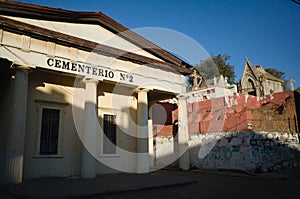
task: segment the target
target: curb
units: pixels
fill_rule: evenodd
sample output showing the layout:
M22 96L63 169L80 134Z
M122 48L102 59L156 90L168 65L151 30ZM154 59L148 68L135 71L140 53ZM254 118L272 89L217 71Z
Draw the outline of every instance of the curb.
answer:
M71 191L61 192L54 192L50 190L41 194L35 194L33 188L33 191L17 191L14 189L5 186L7 185L0 186L0 190L4 196L4 197L0 195L2 199L7 197L14 198L45 198L80 198L108 196L118 196L126 193L142 191L144 190L161 189L171 187L188 186L186 185L194 184L198 182L198 180L191 178L182 178L178 181L169 180L161 182L156 181L152 183L138 185L138 184L126 186L120 186L113 190L88 190L84 190L78 193L75 193Z
M271 172L263 173L258 173L240 170L230 170L216 169L214 170L190 170L191 172L198 173L215 175L226 176L242 178L256 179L260 180L264 180L268 179L272 180L286 180L291 179L300 178L300 174L298 175L294 175L292 176L287 173Z
M73 195L69 195L65 197L67 198L81 198L99 196L108 196L119 195L127 193L136 192L146 190L161 189L165 188L181 186L185 186L197 183L199 181L195 179L191 179L191 181L190 182L186 182L170 184L161 185L153 186L145 186L133 188L127 188L122 190L110 191L95 193L91 194Z

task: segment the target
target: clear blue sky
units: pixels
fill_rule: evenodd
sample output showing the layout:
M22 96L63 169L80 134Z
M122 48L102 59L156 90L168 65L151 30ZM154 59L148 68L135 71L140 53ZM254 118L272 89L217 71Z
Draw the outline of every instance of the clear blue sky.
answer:
M295 87L300 86L300 6L290 0L229 0L225 1L217 0L207 0L203 1L199 0L19 0L23 2L79 11L101 11L125 26L130 29L145 27L159 27L171 29L182 33L192 38L202 45L209 53L214 55L226 53L231 56L230 64L234 65L236 73L236 81L241 78L246 56L251 61L253 65L261 65L265 68L272 67L284 71L287 79L291 77L296 80Z

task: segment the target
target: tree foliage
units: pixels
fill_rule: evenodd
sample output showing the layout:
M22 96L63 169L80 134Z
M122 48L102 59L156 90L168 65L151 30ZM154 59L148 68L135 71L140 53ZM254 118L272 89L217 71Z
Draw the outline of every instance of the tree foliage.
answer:
M266 68L265 71L266 71L272 75L280 79L285 80L285 72L279 70L274 68Z
M228 63L228 61L231 57L229 55L225 54L222 55L220 54L217 55L212 57L205 60L201 60L199 65L198 63L194 66L198 71L201 77L202 76L204 80L213 79L211 78L217 77L221 75L228 78L228 83L233 84L235 80L236 75L235 77L234 67Z

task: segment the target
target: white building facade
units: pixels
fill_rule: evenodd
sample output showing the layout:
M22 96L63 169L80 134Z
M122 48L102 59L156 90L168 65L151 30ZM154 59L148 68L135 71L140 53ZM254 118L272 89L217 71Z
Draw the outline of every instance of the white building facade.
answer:
M84 178L93 178L98 174L119 171L144 173L151 171L151 126L151 120L148 113L149 106L157 101L180 96L178 101L183 117L180 121L179 142L183 145L187 145L186 94L185 76L192 72L183 61L127 29L102 13L96 13L76 12L27 4L10 2L0 2L1 13L0 18L0 66L1 82L0 86L1 104L1 152L0 156L1 182L8 183L21 183L24 178L31 178L61 176L80 176ZM187 169L188 160L184 154L179 162L182 168Z

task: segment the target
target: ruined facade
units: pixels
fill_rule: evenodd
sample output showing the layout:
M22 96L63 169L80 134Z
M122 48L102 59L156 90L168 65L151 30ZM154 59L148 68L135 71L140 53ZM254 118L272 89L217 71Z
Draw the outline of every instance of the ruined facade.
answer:
M265 71L263 67L261 65L255 66L254 67L246 57L246 62L244 68L244 73L243 71L242 79L239 81L238 86L239 92L255 96L261 97L266 95L284 91L285 89L285 84L284 80L282 80L276 77Z

